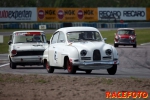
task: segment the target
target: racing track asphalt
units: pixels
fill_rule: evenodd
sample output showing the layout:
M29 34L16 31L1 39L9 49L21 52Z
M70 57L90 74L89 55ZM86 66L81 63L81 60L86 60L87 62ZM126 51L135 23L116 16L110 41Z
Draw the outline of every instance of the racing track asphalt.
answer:
M137 48L133 48L132 46L119 46L117 49L119 55L119 59L120 63L118 66L118 69L116 75L108 75L107 71L103 69L104 70L93 70L91 74L85 74L85 72L79 71L77 71L77 74L68 74L66 70L60 69L56 69L53 74L51 74L47 73L46 69L42 68L42 66L24 66L26 67L21 66L17 66L17 69L13 69L9 68L7 57L7 54L4 54L0 55L0 73L5 73L22 74L34 74L51 75L65 75L74 76L91 77L99 77L116 78L134 77L141 78L150 78L150 45L138 45Z

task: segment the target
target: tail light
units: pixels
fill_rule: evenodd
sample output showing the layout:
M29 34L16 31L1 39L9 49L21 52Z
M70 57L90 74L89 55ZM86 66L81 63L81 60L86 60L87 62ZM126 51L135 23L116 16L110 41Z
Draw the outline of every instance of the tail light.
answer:
M119 40L118 36L115 36L115 41L118 42L118 38Z
M12 55L13 56L17 54L17 50L13 50L11 51Z

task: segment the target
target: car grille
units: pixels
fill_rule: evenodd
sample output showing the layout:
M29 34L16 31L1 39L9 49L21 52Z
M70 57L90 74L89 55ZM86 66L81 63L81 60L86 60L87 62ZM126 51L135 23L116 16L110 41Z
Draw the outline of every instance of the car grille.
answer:
M91 60L91 57L81 57L81 60Z
M120 41L118 42L130 42L130 39L122 38L118 40Z
M105 56L107 57L103 57L103 60L111 60L111 56Z
M17 54L14 56L30 56L39 55L43 55L44 50L42 51L17 51Z
M101 60L101 55L99 50L94 50L93 55L93 61Z

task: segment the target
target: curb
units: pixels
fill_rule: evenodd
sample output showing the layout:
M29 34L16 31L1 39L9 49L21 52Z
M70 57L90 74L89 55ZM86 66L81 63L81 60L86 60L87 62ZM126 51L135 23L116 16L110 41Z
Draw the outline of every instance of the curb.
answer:
M150 45L150 41L149 43L144 43L139 45Z

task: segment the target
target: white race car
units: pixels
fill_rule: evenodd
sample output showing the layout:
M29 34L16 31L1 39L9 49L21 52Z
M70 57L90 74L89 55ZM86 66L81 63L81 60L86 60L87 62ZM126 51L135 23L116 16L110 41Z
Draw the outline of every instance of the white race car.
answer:
M50 42L49 46L44 52L43 58L42 60L49 74L54 72L54 69L67 69L68 71L68 73L74 74L78 70L84 71L89 74L94 70L103 69L107 69L107 70L110 75L114 75L115 74L117 70L117 66L119 63L117 50L112 45L106 44L101 34L98 29L91 27L68 27L64 28L61 28L55 31L50 40Z
M41 62L44 50L48 47L48 43L47 43L45 35L43 31L30 30L26 31L28 30L24 31L17 31L13 32L10 36L10 39L8 43L9 45L9 52L8 57L10 64L10 68L15 69L16 69L16 66L19 65L25 66L26 65L43 65L43 63Z

